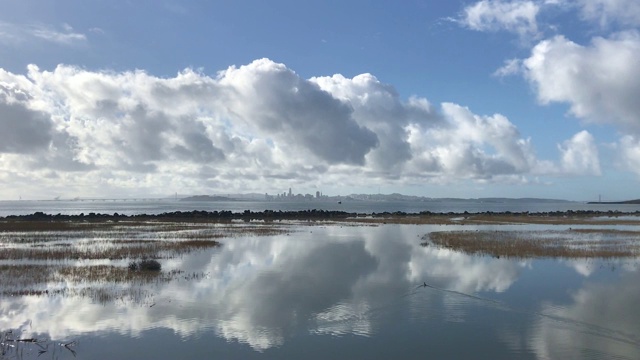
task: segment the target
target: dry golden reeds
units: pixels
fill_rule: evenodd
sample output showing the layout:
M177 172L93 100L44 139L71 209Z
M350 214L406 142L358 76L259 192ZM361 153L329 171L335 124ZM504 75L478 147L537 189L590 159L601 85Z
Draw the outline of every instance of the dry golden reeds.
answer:
M598 231L594 229L586 231L576 231L572 230L562 231L459 231L433 232L424 236L423 246L433 245L470 254L487 255L497 257L530 258L541 257L578 258L606 258L635 257L640 256L640 232L625 231L621 232L606 229ZM583 233L599 236L593 238L584 238Z

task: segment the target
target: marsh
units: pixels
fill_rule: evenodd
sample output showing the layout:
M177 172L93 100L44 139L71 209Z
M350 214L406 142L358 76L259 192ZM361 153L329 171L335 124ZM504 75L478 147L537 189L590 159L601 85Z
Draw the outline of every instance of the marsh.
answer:
M293 221L270 224L261 222L189 223L76 224L64 229L30 231L16 228L2 233L2 254L21 248L22 254L49 254L2 258L2 286L0 329L50 345L42 355L37 343L15 342L2 350L8 359L20 350L23 358L157 358L204 357L259 358L424 358L425 354L438 358L478 357L494 359L640 357L640 271L637 257L496 256L436 245L422 246L425 235L505 232L558 238L558 232L582 241L586 236L608 242L612 230L625 232L611 235L632 238L640 226L631 224L456 224L456 220L442 224L395 224L388 219L376 223L347 221ZM131 272L126 268L132 258L156 258L162 269L156 272ZM194 240L212 242L198 247L170 245ZM73 353L58 344L73 344ZM124 256L127 247L148 249L131 251Z

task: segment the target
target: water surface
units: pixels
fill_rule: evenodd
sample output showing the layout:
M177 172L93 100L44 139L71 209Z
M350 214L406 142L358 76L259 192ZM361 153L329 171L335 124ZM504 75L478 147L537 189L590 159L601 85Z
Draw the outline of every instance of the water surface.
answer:
M91 212L109 214L117 213L126 215L145 214L158 214L166 212L202 210L207 211L225 211L241 212L245 210L258 211L270 210L279 211L297 211L315 209L333 211L342 211L360 213L375 213L401 211L411 213L426 211L445 213L451 212L462 213L466 211L473 213L489 211L498 212L510 211L515 212L540 212L578 210L610 211L634 212L640 210L640 205L592 204L577 202L484 202L471 200L395 201L368 201L344 200L339 203L335 201L201 201L182 201L166 199L159 200L121 200L111 201L97 200L71 201L67 200L53 201L0 201L0 216L17 215L26 215L39 211L50 214L77 215L81 213L87 214Z
M547 259L525 260L470 256L451 250L420 246L421 236L432 230L473 229L469 226L428 226L406 225L350 226L342 225L299 226L289 234L225 239L221 247L163 261L163 270L180 269L188 273L202 273L203 277L146 285L150 296L102 301L76 296L25 296L0 298L0 329L11 330L25 338L38 339L42 344L14 343L17 347L5 349L5 358L15 357L18 349L24 359L203 358L307 358L311 359L464 358L510 359L603 358L640 359L640 272L637 260L570 260ZM480 226L484 230L502 227ZM38 357L40 347L47 349Z

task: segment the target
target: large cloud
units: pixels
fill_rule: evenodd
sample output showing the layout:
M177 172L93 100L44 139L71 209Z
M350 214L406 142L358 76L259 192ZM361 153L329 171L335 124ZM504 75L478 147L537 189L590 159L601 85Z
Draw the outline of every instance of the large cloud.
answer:
M349 105L353 110L353 117L360 123L375 131L380 142L378 147L372 150L368 156L375 169L391 171L398 170L399 165L412 158L411 146L408 140L407 125L412 124L420 124L426 126L438 126L441 122L429 103L424 99L411 98L408 103L403 103L396 92L391 86L381 83L377 78L370 74L363 74L350 79L340 75L325 77L312 78L311 81L318 84L322 90L329 92L332 96Z
M521 70L528 81L533 85L540 103L560 102L569 104L571 114L586 122L614 125L624 135L615 146L617 150L616 163L624 170L628 170L640 174L640 167L636 140L640 133L640 104L637 100L640 96L640 67L637 62L640 57L640 32L632 30L605 37L594 37L589 45L580 45L562 36L557 36L539 43L532 49L531 56L523 61ZM569 173L583 173L600 174L597 150L592 137L584 132L565 142L560 148L562 155L562 163ZM505 67L504 72L512 72ZM515 68L509 62L508 67Z
M447 121L446 126L424 131L416 126L412 127L412 133L409 141L416 150L416 159L411 164L416 173L445 173L457 178L469 178L488 179L495 176L506 175L526 174L536 166L536 160L528 140L522 139L516 127L505 117L499 114L491 116L480 116L472 113L468 108L453 103L444 103L442 107L442 114Z
M91 71L72 66L58 65L52 72L30 65L26 76L0 70L0 120L4 124L0 149L0 168L5 170L4 183L43 189L48 193L97 196L134 191L145 193L164 193L186 188L193 192L267 190L290 187L292 180L307 187L330 186L340 183L361 186L356 180L364 177L379 182L454 181L458 179L496 180L542 173L529 140L522 138L514 124L503 115L481 116L462 106L448 102L435 109L425 98L415 97L403 100L391 85L385 84L369 73L347 78L341 75L303 79L286 66L267 59L261 59L244 66L229 68L212 77L188 68L171 78L159 78L142 71L119 72ZM5 186L13 195L17 191Z
M272 136L286 146L297 143L321 159L331 163L364 164L364 157L378 142L376 135L370 130L359 125L352 117L352 108L323 91L313 83L301 78L281 64L276 64L266 59L262 59L240 68L233 67L221 74L221 85L231 87L237 96L228 105L231 112L241 120L249 123L260 131ZM298 156L293 147L289 156Z
M640 68L637 63L640 56L640 32L630 31L613 35L607 38L597 37L587 46L580 45L560 36L541 42L534 47L530 57L523 61L526 78L534 85L539 99L542 103L557 102L566 102L570 104L572 113L576 116L593 122L610 123L635 132L640 131L640 122L638 116L640 112L640 104L637 100L640 95Z
M5 153L33 153L48 148L52 140L53 124L49 116L45 113L32 109L26 104L28 101L28 96L24 93L7 85L0 82L0 128L2 128L2 132L0 132L0 152Z
M562 166L567 173L576 174L589 174L600 175L601 171L600 167L599 154L593 136L588 132L583 130L575 135L570 139L566 141L559 147L562 154L561 159Z

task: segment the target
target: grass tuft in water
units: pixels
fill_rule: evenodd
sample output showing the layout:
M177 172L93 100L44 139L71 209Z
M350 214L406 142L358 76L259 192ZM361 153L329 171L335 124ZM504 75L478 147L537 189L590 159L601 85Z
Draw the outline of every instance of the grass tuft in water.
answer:
M128 264L128 269L131 271L152 271L156 272L161 270L161 264L157 260L151 259L144 259L139 261L133 261Z

